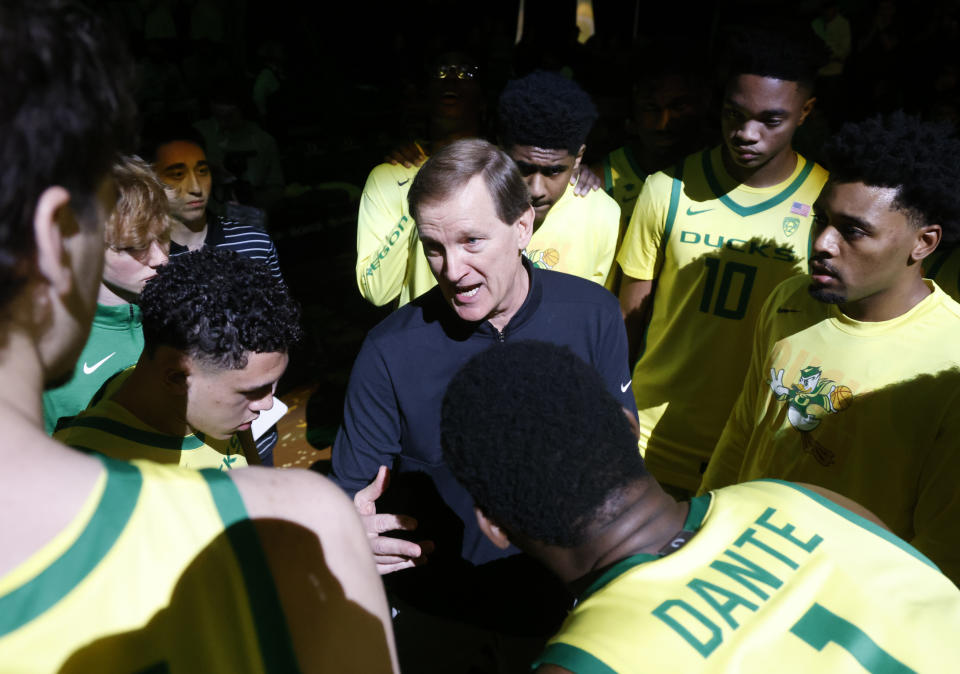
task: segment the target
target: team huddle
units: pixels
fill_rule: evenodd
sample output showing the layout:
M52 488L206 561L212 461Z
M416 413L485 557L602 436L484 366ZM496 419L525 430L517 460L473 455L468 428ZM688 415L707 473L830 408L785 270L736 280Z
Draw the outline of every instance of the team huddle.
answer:
M794 151L794 134L814 110L817 62L805 48L759 33L730 47L724 66L719 144L677 130L700 100L665 104L680 126L648 125L639 142L586 165L586 141L599 113L587 92L563 75L539 70L509 82L498 99L496 144L480 138L474 64L462 53L442 56L437 76L465 102L456 113L430 102L430 138L372 170L360 200L355 281L365 300L395 309L367 335L352 368L328 478L307 470L272 468L277 431L261 423L302 332L300 307L285 283L273 241L261 226L210 214L211 172L202 140L187 127L144 129L139 151L126 55L94 16L73 2L7 2L0 10L0 70L8 93L0 107L0 150L6 170L0 195L1 416L6 430L0 486L0 668L5 671L656 672L934 672L960 660L960 403L960 307L953 279L960 235L960 138L945 128L899 112L844 125L822 148L823 166ZM652 73L634 85L657 101L707 84L683 68Z

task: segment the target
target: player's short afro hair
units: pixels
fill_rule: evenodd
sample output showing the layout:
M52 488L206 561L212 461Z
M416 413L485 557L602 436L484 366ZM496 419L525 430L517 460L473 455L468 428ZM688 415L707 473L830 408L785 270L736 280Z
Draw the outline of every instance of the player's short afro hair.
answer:
M813 91L818 69L828 62L826 47L810 32L788 32L756 27L752 28L739 28L730 32L727 39L724 63L727 81L737 76L747 74L798 83L809 91Z
M151 354L161 345L184 351L201 362L222 369L241 369L247 365L247 352L287 352L302 336L299 306L283 285L264 264L225 249L203 248L171 258L170 262L158 268L156 276L146 283L140 299L146 353Z
M622 488L647 476L636 439L621 408L596 371L566 347L536 341L521 341L493 347L471 359L451 380L442 403L441 442L445 462L488 517L511 534L519 534L544 543L571 547L586 541L590 524L604 525L617 514Z
M960 241L960 141L949 125L923 121L918 117L899 112L881 115L856 123L846 123L824 146L824 163L829 170L831 182L860 182L877 187L898 188L896 205L914 216L917 225L941 224L943 244L951 244Z
M517 145L532 146L553 150L566 149L572 156L577 154L597 118L597 111L588 94L573 81L555 73L544 71L536 71L524 77L508 82L499 99L498 111L500 144L507 149Z

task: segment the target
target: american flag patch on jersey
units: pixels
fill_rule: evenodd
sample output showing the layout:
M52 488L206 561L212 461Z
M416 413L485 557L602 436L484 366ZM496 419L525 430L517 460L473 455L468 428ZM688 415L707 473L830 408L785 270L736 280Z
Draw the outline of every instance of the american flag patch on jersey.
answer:
M809 215L810 211L810 205L797 202L793 202L790 212L805 217Z

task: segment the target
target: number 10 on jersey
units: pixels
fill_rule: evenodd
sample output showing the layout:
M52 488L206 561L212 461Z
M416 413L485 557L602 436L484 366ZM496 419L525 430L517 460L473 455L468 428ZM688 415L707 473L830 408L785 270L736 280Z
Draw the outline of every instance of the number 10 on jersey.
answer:
M721 265L721 259L709 257L704 260L707 271L703 294L699 308L701 312L710 313L723 318L738 320L744 318L755 279L757 267L737 262L727 262ZM735 297L730 297L734 281L738 276L741 280L739 294ZM719 275L719 289L717 281Z

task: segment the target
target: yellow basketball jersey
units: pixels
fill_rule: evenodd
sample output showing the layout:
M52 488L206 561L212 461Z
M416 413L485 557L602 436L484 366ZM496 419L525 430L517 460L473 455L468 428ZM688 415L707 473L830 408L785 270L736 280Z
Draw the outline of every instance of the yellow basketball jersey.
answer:
M639 165L629 147L625 146L613 151L603 158L602 163L604 186L605 190L617 203L621 209L621 215L623 222L627 224L647 174Z
M847 496L875 513L895 532L931 558L950 577L960 582L960 502L956 486L960 481L960 305L927 280L932 293L906 313L889 321L861 322L847 317L835 306L816 301L808 294L809 276L787 280L772 293L758 322L752 361L743 387L705 474L702 491L757 478L779 478L816 484Z
M768 294L783 279L805 272L813 205L828 175L821 167L798 155L794 173L780 184L765 188L752 188L735 182L723 168L720 147L689 156L679 167L649 176L637 201L618 259L624 273L636 279L655 280L652 313L642 353L633 372L633 388L640 416L641 446L652 474L663 482L693 491L699 485L701 470L717 441L748 366L755 321Z
M297 664L268 565L237 488L227 476L214 470L195 472L139 461L128 463L102 458L105 470L80 513L58 536L18 567L0 579L0 670L31 672L231 672L296 671Z
M74 418L62 419L54 438L74 448L97 452L119 460L145 459L194 469L209 468L228 470L248 465L239 439L236 434L225 440L208 438L199 432L185 436L176 436L162 433L142 422L125 408L111 399L134 368L130 368L109 379L95 398L92 405Z
M758 481L726 488L693 500L685 529L697 532L682 548L666 556L638 555L615 564L585 592L533 667L549 662L580 674L609 673L779 672L892 673L949 671L960 661L960 591L928 560L906 543L855 514L796 484L776 481Z
M433 287L435 280L425 258L413 218L409 214L407 195L419 167L406 167L384 163L374 168L369 175L362 194L358 217L356 278L361 295L375 305L381 306L398 299L401 306Z
M941 289L954 300L960 302L960 245L951 247L939 248L923 261L924 276L929 279L934 280Z

